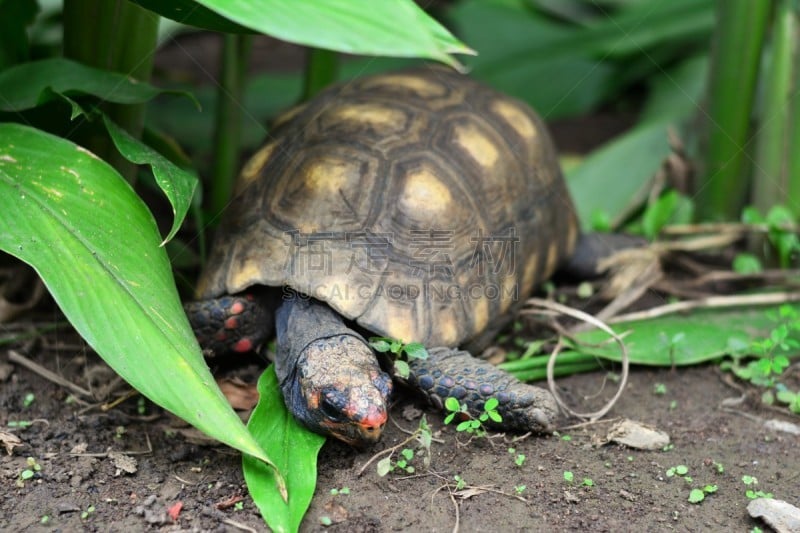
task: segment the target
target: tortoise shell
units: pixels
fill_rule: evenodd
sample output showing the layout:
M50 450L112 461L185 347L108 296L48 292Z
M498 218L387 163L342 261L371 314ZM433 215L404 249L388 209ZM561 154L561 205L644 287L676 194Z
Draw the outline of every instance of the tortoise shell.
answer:
M541 119L526 105L455 72L433 67L366 77L330 88L280 121L267 144L250 159L239 176L235 197L226 212L197 292L202 299L237 293L256 285L288 287L328 303L343 316L380 335L437 346L457 346L474 337L553 271L572 252L578 232L577 220L551 140Z

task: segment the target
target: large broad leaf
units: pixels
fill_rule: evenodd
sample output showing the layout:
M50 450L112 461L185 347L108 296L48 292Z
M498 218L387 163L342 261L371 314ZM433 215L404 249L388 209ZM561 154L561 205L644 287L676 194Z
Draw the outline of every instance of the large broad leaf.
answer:
M389 2L377 2L373 0L261 0L245 2L231 2L227 0L199 0L199 3L239 24L290 42L348 53L400 57L428 57L456 66L457 62L448 54L474 52L454 37L436 21L432 19L411 0L396 0Z
M262 375L257 384L260 398L247 426L258 442L276 462L279 471L283 473L289 493L288 501L284 502L275 488L274 473L261 463L247 456L243 457L243 470L248 489L265 520L274 531L297 531L314 493L316 482L316 463L317 455L325 441L324 437L309 431L300 425L286 409L273 367L271 365Z
M448 13L448 18L463 39L480 52L478 56L464 59L472 75L493 87L528 103L547 119L584 113L595 107L608 96L607 88L616 69L612 64L599 62L582 50L574 50L569 53L562 53L534 56L531 51L551 47L552 43L562 41L577 33L575 29L567 27L535 13L521 5L515 6L496 1L470 0L456 4ZM517 61L507 62L506 58L517 53L521 56Z
M777 306L700 310L687 314L677 314L645 320L616 324L611 327L618 333L628 332L624 339L629 352L630 361L637 364L660 366L678 366L695 364L715 359L739 351L748 346L752 340L770 337L770 333L777 325L771 315L777 315ZM580 352L619 361L620 355L618 346L614 343L602 345L608 338L607 333L597 330L577 333L576 338L586 344L577 348ZM791 305L800 313L800 303Z
M33 108L59 96L91 95L108 102L123 104L138 104L146 102L163 92L177 92L163 90L119 73L94 68L64 58L54 58L25 63L0 72L0 111L15 112ZM189 97L189 93L180 93Z
M640 126L616 138L591 154L577 167L567 173L567 182L581 220L586 228L596 212L602 212L608 215L616 215L624 211L633 198L641 195L654 175L670 152L667 131L669 123L661 121Z
M201 354L179 300L165 252L153 218L140 199L112 167L84 149L68 141L20 124L0 123L0 248L33 266L73 326L118 374L144 395L220 441L269 463L269 458L244 427L215 384Z
M227 33L255 33L255 31L235 23L198 3L194 0L132 0L133 2L166 18L186 25L209 30Z
M709 58L708 54L703 54L683 60L678 64L648 79L649 94L639 117L640 123L669 119L675 121L687 118L702 111L702 103L706 88L708 73Z
M196 175L179 167L157 152L132 136L103 114L104 123L116 147L127 160L137 164L147 164L151 167L156 181L172 205L174 215L172 228L164 239L163 243L169 242L178 230L191 204L193 195L198 183Z

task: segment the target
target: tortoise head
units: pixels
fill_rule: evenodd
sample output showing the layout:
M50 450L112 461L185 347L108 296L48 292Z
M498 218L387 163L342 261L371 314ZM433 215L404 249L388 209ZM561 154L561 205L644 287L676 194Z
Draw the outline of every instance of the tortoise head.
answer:
M313 431L334 437L352 445L362 447L376 442L380 437L387 418L387 402L392 389L391 378L382 370L374 353L364 341L351 335L338 335L333 337L318 339L309 344L300 355L294 370L284 388L284 397L288 408L299 421Z

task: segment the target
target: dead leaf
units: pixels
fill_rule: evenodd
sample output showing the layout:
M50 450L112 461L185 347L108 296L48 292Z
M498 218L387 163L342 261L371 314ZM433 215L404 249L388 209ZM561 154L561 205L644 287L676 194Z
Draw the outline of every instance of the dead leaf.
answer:
M454 492L453 495L459 498L464 500L489 492L483 488L477 487L470 487L468 488Z
M234 507L236 503L237 503L243 500L243 496L238 494L232 496L227 499L222 501L215 504L215 508L219 510L225 510Z
M565 499L568 503L572 503L575 504L580 503L580 498L574 495L569 491L564 491L564 495Z
M223 378L216 381L218 385L226 397L233 408L239 410L248 410L253 409L258 402L259 396L257 391L256 384L247 383L238 378Z
M783 432L788 433L794 435L800 435L800 426L793 423L775 419L771 419L764 422L764 428L769 430Z
M417 420L422 416L423 412L422 410L411 404L410 404L403 407L401 415L402 418L407 421L413 421Z
M4 382L8 380L11 375L12 375L14 370L14 366L9 363L2 362L4 363L0 363L0 382Z
M138 464L137 460L134 458L121 452L111 451L108 454L108 458L112 460L117 470L116 474L117 476L122 472L133 474L137 472Z
M76 445L71 449L69 453L78 455L79 454L85 454L88 448L88 444L85 442Z
M324 506L324 514L330 519L332 524L341 523L345 521L349 518L349 514L345 507L340 504L332 500L327 502Z
M648 450L660 450L670 443L670 438L668 434L651 426L627 419L625 419L614 425L609 431L606 436L606 440L619 443L635 449Z
M800 531L800 509L792 505L785 501L768 498L758 498L753 500L748 504L747 509L751 517L756 518L760 518L773 528L777 533L795 533Z
M178 518L182 509L183 505L182 501L179 501L174 504L168 508L167 513L170 518L173 522L178 520Z
M16 435L2 431L0 431L0 442L5 448L8 455L12 454L15 447L23 446L21 445L25 444Z

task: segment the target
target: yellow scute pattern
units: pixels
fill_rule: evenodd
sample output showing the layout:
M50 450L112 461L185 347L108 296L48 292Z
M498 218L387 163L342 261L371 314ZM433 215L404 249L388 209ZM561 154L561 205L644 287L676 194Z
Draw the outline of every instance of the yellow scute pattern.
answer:
M495 164L499 157L498 151L494 144L473 124L462 124L455 127L455 144L465 152L481 166L486 169L491 169Z
M502 100L495 100L491 105L492 111L496 113L525 139L533 139L536 135L536 130L535 126L527 114L514 104L510 102Z
M399 203L402 210L408 213L416 212L430 214L438 214L452 209L451 202L452 198L448 187L433 173L429 169L421 168L408 173L405 180Z

